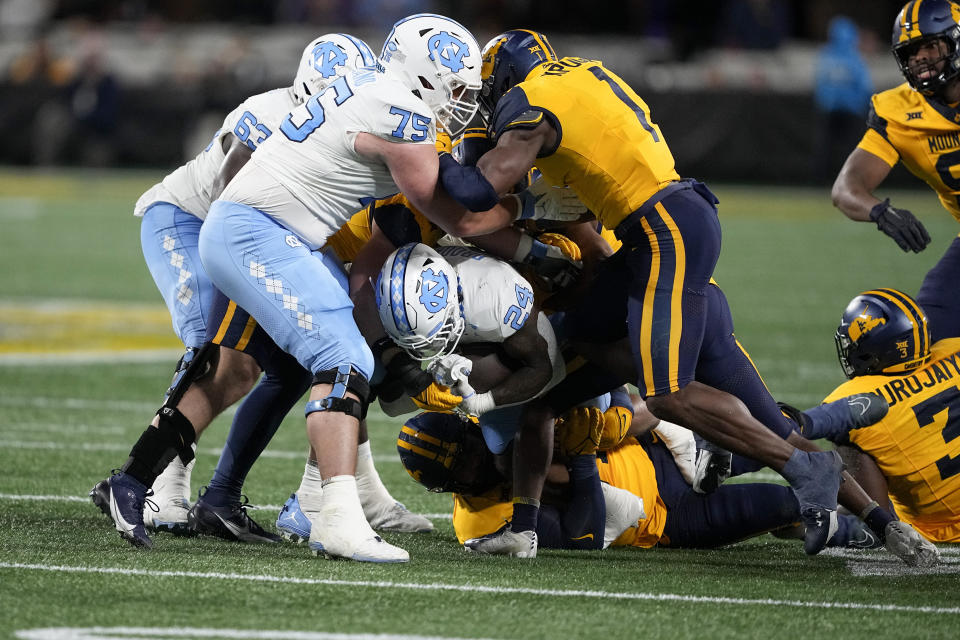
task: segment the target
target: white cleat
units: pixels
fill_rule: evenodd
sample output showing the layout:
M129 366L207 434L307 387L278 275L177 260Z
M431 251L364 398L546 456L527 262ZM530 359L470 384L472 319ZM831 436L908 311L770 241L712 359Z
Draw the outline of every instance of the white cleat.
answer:
M646 518L642 499L630 492L613 486L603 482L601 486L606 508L603 548L605 549L625 532L629 529L638 527L639 520Z
M361 562L384 563L403 563L409 561L409 554L404 550L388 543L375 533L364 518L359 503L349 504L331 502L322 498L319 505L307 494L299 494L301 508L311 522L311 529L308 546L315 555L323 555L327 558L345 558Z
M464 544L465 550L473 552L491 555L504 555L519 558L536 558L538 545L538 539L536 533L530 530L517 532L512 532L509 523L496 532L482 537L467 540Z
M887 524L885 530L885 548L891 553L899 558L906 564L913 567L932 567L940 564L940 553L936 546L924 538L911 526L904 522L895 520Z
M424 516L409 511L402 503L394 501L389 503L384 502L374 506L364 507L364 513L368 522L373 529L378 531L402 533L428 533L434 531L434 524Z
M144 526L150 531L165 531L178 535L191 535L187 518L191 505L189 501L191 472L196 459L186 465L182 464L179 457L175 457L153 483L153 496L150 500L157 506L156 511L146 506L143 513Z

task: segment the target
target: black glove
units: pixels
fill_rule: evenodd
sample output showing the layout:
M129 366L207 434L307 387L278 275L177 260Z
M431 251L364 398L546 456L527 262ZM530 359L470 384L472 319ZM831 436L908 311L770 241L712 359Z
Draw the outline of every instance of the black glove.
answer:
M895 240L899 247L906 252L911 250L916 253L922 251L930 242L931 238L921 222L909 210L893 208L889 203L888 199L874 206L870 212L870 219L877 224L877 228Z
M420 364L414 360L405 352L401 351L385 364L386 372L383 379L376 387L377 396L386 402L396 401L401 395L405 394L412 397L421 394L434 380L429 372L422 370Z
M566 288L574 283L582 273L582 266L565 258L549 256L539 257L528 257L523 263L530 265L534 270L548 285L550 291Z

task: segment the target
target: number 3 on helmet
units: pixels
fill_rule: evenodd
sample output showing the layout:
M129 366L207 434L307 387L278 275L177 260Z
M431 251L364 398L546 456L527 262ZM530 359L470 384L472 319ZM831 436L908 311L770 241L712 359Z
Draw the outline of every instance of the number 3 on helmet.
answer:
M912 297L900 291L884 288L864 292L855 297L846 307L835 336L838 355L842 367L848 379L863 375L900 374L923 366L930 359L930 337L926 316L921 308Z
M460 307L458 278L453 266L431 248L419 243L410 243L394 251L387 259L380 272L375 288L378 311L383 327L390 338L413 358L422 361L430 361L448 354L456 348L464 329L464 321Z

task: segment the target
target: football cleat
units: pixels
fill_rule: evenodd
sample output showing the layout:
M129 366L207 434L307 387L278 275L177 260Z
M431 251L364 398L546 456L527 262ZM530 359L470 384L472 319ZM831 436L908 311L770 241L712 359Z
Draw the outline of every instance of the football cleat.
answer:
M520 558L536 558L538 543L536 532L529 530L517 532L512 531L509 522L503 527L494 533L481 537L467 540L464 544L465 550L478 553L493 555L503 555Z
M152 493L143 484L123 472L119 472L96 484L89 493L93 503L114 522L115 527L121 537L137 548L152 548L152 542L145 529L143 519L143 511L145 504L153 504L147 499Z
M899 558L906 564L913 567L932 567L940 564L940 553L936 546L924 538L911 526L904 522L895 520L888 523L885 529L885 548L891 553Z
M875 549L884 545L876 534L858 518L852 515L838 514L838 530L829 540L826 546L859 549Z
M232 541L258 543L276 543L280 541L281 537L264 529L249 516L247 512L248 501L244 495L244 502L221 507L209 505L203 499L202 489L199 498L188 514L188 524L191 531L198 534L209 535Z
M320 498L317 510L304 507L304 512L310 516L311 528L308 546L315 556L322 555L328 559L343 558L361 562L382 563L403 563L409 561L409 554L403 549L388 543L375 533L364 518L359 503L345 505Z
M312 524L302 510L296 493L293 493L283 506L277 518L275 527L283 538L294 543L306 542L310 536Z
M428 533L434 531L434 524L424 516L409 511L402 503L394 501L389 503L383 502L373 506L364 505L364 513L368 522L373 529L378 531L404 533Z
M807 554L814 555L820 552L839 528L836 507L843 463L836 451L821 451L807 452L796 450L785 468L792 467L790 482L799 501L801 518L805 527L805 538L804 549Z
M605 549L626 531L631 528L637 528L639 520L646 517L643 506L643 500L629 491L615 487L607 483L600 483L606 507L603 548Z
M147 530L152 532L165 531L178 535L192 535L188 523L190 484L190 475L196 459L192 460L185 466L176 456L155 480L152 487L153 493L152 501L157 509L145 508L143 514L144 523Z
M714 492L731 474L732 453L724 450L713 451L706 449L697 449L694 477L692 487L695 492L702 494L708 494Z

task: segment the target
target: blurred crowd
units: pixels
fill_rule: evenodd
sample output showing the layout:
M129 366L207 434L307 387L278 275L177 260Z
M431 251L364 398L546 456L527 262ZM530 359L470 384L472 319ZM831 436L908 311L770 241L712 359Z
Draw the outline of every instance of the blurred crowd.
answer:
M868 3L833 0L552 0L231 0L0 0L0 115L20 136L0 163L112 165L124 162L120 110L130 107L124 96L133 87L168 85L167 101L196 116L192 126L206 113L218 113L243 96L275 86L277 78L286 77L287 54L299 51L303 33L344 29L368 38L375 49L389 26L400 16L418 12L438 12L459 19L473 30L482 43L486 37L511 27L530 26L551 34L568 34L589 43L606 40L592 36L605 34L645 53L638 66L653 62L670 65L670 86L650 87L661 91L683 86L724 85L725 79L705 63L734 55L762 57L797 41L813 48L828 40L834 18L843 13L845 40L827 45L835 59L860 61L852 64L829 64L816 74L816 105L823 118L822 131L844 131L851 120L863 121L870 87L861 57L887 52L891 21L901 5L901 0L873 0ZM278 55L264 55L263 33L295 31ZM790 82L791 78L776 78L779 63L769 63L757 86ZM186 45L187 34L209 29L204 46ZM817 157L832 158L827 132ZM847 91L834 88L849 81L847 73L861 76ZM278 58L286 65L279 72L270 66ZM681 83L685 68L690 82ZM846 138L837 148L850 147ZM149 49L152 55L132 55ZM139 105L149 112L153 104Z

